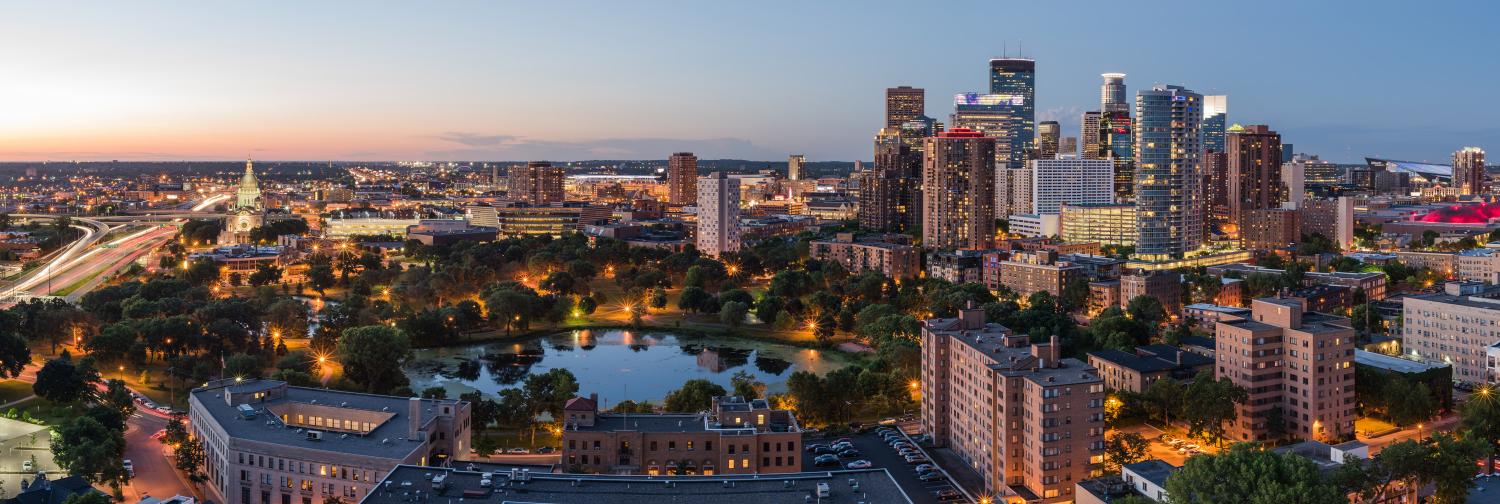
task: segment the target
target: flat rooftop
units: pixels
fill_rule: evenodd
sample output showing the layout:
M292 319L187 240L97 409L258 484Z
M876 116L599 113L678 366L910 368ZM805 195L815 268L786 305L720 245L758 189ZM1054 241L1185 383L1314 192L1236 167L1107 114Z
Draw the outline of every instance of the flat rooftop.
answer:
M294 446L299 448L401 460L420 447L420 443L408 439L410 398L287 386L282 382L271 380L248 380L235 384L196 388L191 391L192 399L232 438L270 444ZM316 406L319 411L336 412L348 409L352 420L376 414L384 419L365 434L334 429L287 425L273 411L288 411L303 406ZM266 391L285 386L285 395L249 405L254 408L254 417L245 418L237 406L230 406L223 397L226 391L234 395ZM439 416L437 406L441 404L457 405L459 401L421 399L419 425L425 425ZM323 431L321 440L308 440L307 430Z
M777 504L811 502L829 503L912 504L911 500L885 469L855 470L765 475L689 476L636 476L495 472L490 488L480 487L482 473L429 467L402 465L392 470L382 482L365 496L360 504L452 504L457 502L496 504L513 503L546 504L664 504L716 504L726 502L738 504ZM432 479L445 474L443 489L433 489ZM828 486L829 496L819 498L816 493L820 483Z
M1401 373L1419 373L1429 370L1449 366L1414 361L1406 359L1363 350L1356 349L1354 355L1355 363Z

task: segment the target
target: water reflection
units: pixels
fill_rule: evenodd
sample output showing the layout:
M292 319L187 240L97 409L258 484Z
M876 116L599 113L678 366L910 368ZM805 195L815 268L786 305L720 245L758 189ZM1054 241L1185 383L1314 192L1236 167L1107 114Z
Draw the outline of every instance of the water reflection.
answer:
M580 393L598 393L606 406L625 399L657 402L688 379L705 378L730 389L730 376L743 370L765 383L771 393L783 391L785 378L798 369L822 374L847 365L844 354L812 351L804 348L761 341L721 337L689 337L657 332L611 330L566 332L518 342L417 350L406 370L415 390L438 385L449 389L450 396L477 390L496 396L499 390L517 387L527 376L566 367L580 380Z

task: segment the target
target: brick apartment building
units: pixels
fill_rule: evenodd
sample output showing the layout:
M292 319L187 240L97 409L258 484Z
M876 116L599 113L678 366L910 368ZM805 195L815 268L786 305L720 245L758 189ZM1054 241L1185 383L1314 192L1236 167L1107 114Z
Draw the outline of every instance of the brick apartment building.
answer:
M983 476L986 490L1005 502L1072 502L1074 483L1089 478L1096 464L1101 462L1105 443L1103 415L1104 383L1097 371L1078 359L1060 357L1058 341L1031 343L1026 335L1016 335L999 324L985 323L983 311L972 307L960 311L958 318L924 320L922 331L922 424L938 446L946 446Z
M1286 435L1297 439L1323 441L1338 441L1354 436L1355 404L1354 358L1355 332L1347 318L1306 311L1302 300L1291 298L1258 298L1251 301L1251 312L1248 318L1226 318L1216 323L1216 377L1229 379L1249 392L1249 401L1236 406L1237 416L1227 433L1235 441L1260 441L1270 438L1270 415L1279 410L1283 416Z
M848 272L856 274L867 271L875 271L891 278L908 279L917 277L921 270L921 253L919 249L911 245L879 241L854 241L852 233L838 233L833 240L814 241L810 243L810 256L818 260L839 262Z
M802 448L800 429L791 411L772 409L765 399L746 400L739 397L714 397L711 412L696 414L616 414L599 412L596 395L571 399L565 406L561 459L565 470L593 473L662 475L679 474L701 475L791 473L800 472Z

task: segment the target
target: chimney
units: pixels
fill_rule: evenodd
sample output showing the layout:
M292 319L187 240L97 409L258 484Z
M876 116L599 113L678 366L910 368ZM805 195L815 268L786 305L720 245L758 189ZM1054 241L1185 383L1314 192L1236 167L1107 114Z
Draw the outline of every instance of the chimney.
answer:
M597 393L589 393L589 399L593 404L594 409L597 414L599 408L598 397Z
M1183 351L1179 349L1176 353L1176 363L1179 368L1182 364L1182 357Z
M967 302L966 307L959 311L960 329L970 330L973 329L983 329L985 322L985 315L982 309L975 307L973 300Z
M1049 361L1050 367L1058 367L1060 360L1060 346L1058 337L1055 334L1050 337L1049 352L1050 359Z
M409 426L407 439L412 440L418 440L420 435L421 423L421 413L422 399L413 397L408 400L409 405L408 412L409 416L408 421Z

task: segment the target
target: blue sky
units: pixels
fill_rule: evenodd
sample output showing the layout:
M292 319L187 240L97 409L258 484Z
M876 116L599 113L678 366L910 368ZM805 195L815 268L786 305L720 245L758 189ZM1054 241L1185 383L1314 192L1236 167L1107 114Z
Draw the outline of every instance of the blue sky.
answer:
M1180 84L1206 94L1228 94L1230 122L1269 124L1299 151L1349 163L1368 155L1414 160L1442 160L1462 145L1496 148L1500 62L1492 32L1500 7L1485 2L685 2L248 2L225 4L182 2L61 2L7 7L0 20L0 160L135 159L371 159L518 159L665 158L670 151L691 150L706 158L784 159L787 153L806 153L810 160L870 160L871 139L881 122L883 88L905 84L928 89L928 114L945 120L956 92L985 90L987 58L1007 52L1038 59L1037 115L1061 121L1065 135L1077 135L1077 115L1098 105L1099 72L1125 71L1131 94L1154 83Z

